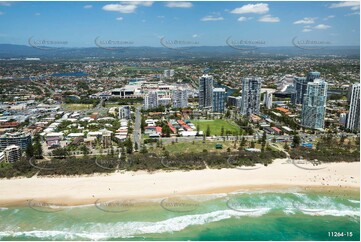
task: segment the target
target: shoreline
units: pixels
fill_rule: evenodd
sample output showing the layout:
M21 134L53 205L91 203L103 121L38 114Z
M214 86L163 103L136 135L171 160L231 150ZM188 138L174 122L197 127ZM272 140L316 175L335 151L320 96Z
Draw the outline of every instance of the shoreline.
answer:
M237 168L225 169L212 169L185 171L158 171L151 173L144 171L104 174L87 176L65 177L43 177L0 179L0 194L6 194L0 197L0 206L27 206L29 201L33 201L56 204L61 204L65 206L91 205L97 200L107 201L132 199L141 201L178 196L224 194L234 192L267 190L272 191L320 191L337 193L342 192L360 192L360 162L349 163L345 162L335 163L327 163L323 169L313 170L312 165L303 165L303 169L296 165L285 163L286 159L276 159L271 165L252 170L242 170Z

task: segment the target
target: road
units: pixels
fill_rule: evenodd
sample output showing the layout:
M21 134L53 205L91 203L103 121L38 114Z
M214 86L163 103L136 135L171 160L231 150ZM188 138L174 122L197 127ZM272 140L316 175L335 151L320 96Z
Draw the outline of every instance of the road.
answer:
M29 79L33 84L41 86L43 88L42 90L45 95L45 93L44 89L47 89L49 93L50 91L51 97L55 94L54 90L50 89L47 85L39 81L44 80L45 80L46 76L41 76L43 77L29 77Z
M140 109L141 111L141 106L137 106L139 107L136 107L135 116L134 128L133 135L133 139L134 147L136 143L139 150L140 149L141 133L141 114Z

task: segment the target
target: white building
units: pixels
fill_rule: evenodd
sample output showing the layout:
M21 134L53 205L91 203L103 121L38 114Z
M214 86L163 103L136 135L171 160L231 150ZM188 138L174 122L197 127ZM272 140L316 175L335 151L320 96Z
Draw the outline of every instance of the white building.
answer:
M272 99L273 95L272 92L268 91L267 90L264 96L264 102L265 106L267 109L271 109L272 107Z
M4 152L0 152L0 163L4 162L5 160L5 156Z
M174 70L172 69L168 70L164 70L164 76L165 78L169 78L174 76Z
M203 76L199 78L199 107L200 109L213 107L212 106L213 94L213 85L214 79L213 81L213 76L209 75L203 75Z
M353 84L350 89L350 106L348 116L347 114L346 128L351 130L354 131L359 130L360 120L360 85L359 83L357 84Z
M119 107L119 119L128 119L126 120L130 119L131 115L130 106L123 106Z
M325 114L326 110L327 89L328 87L327 82L321 79L314 79L314 82L308 82L306 92L303 98L302 110L301 117L301 122L304 127L315 129L323 129L324 127Z
M339 123L344 127L345 127L347 118L347 114L346 113L342 113L340 114Z
M214 88L213 91L213 98L212 103L213 101L212 107L212 111L216 113L223 113L224 111L225 106L225 102L226 90L223 88Z
M161 97L163 98L158 98L158 106L167 106L171 105L172 99L169 97Z
M262 79L258 77L251 77L249 78L242 78L242 98L240 112L243 115L259 114L260 110L260 103L261 87Z
M145 95L143 103L144 109L149 109L154 108L158 106L158 97L157 92L150 92L146 95Z
M9 145L4 151L4 153L5 161L9 163L13 163L20 160L21 156L21 148L19 146L15 145Z
M186 89L177 89L173 91L173 107L176 108L184 108L188 106L188 93Z

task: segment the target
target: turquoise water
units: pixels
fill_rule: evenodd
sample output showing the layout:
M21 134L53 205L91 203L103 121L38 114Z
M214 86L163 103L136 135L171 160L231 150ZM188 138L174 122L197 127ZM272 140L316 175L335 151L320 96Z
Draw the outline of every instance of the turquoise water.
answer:
M356 240L360 240L360 208L359 193L344 192L340 193L308 191L257 191L255 192L241 192L226 194L175 197L159 200L144 201L124 200L98 200L88 206L64 207L60 204L48 204L33 200L22 207L0 208L0 240ZM338 236L330 236L330 232L339 232Z

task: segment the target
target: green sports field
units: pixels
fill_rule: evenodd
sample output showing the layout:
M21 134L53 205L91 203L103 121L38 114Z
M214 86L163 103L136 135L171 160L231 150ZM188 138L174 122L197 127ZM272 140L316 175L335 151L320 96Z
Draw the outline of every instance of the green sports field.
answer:
M200 125L199 126L200 130L206 133L207 128L209 125L211 135L221 135L221 130L223 126L224 128L224 135L226 135L227 130L231 132L232 133L239 133L239 129L236 124L231 124L231 123L226 121L226 120L219 119L217 120L191 120L192 123L196 126Z

